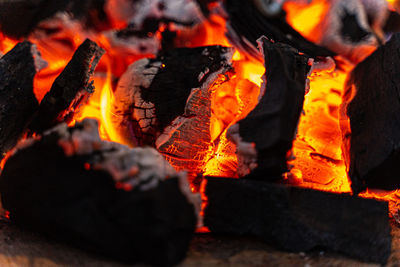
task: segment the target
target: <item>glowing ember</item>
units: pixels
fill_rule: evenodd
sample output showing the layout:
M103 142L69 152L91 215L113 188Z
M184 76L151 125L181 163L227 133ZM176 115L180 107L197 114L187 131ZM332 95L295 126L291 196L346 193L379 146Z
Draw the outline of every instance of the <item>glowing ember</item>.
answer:
M344 70L337 70L314 73L310 78L310 91L306 97L296 139L293 148L294 159L289 162L293 165L291 173L285 175L289 182L303 187L348 194L351 190L342 156L342 138L339 125L339 107L341 103L345 80L351 68ZM236 147L226 137L226 130L249 113L256 106L262 82L261 78L265 70L263 63L246 55L244 52L236 50L233 57L233 64L235 72L224 85L213 91L211 97L211 106L212 116L210 126L211 142L200 172L205 175L236 177L237 158L235 153ZM155 56L150 54L136 55L126 55L115 49L104 35L91 33L91 37L97 41L107 51L94 76L95 93L90 100L75 117L75 121L80 121L86 118L96 118L99 122L101 139L123 143L123 139L113 127L111 107L114 97L113 88L115 84L114 78L120 77L129 64L143 57ZM66 34L57 46L49 46L45 39L34 39L44 59L49 62L49 67L37 75L34 86L36 97L41 100L57 76L65 66L76 48L89 34L81 29L74 31L70 28L70 35ZM308 5L291 2L285 4L284 8L287 13L287 20L293 27L309 40L317 42L321 38L320 23L330 5L328 0L315 0ZM225 36L226 21L222 17L212 14L208 20L190 30L178 30L176 45L189 47L213 45L231 46ZM398 206L399 192L374 192L370 190L362 194L363 197L382 199L390 202L392 215ZM0 34L0 52L7 53L17 42ZM163 24L155 34L158 38L167 28ZM387 0L394 6L398 3L394 0ZM114 24L122 24L116 18ZM60 49L68 42L69 47Z
M346 77L346 73L339 71L329 73L320 73L314 74L311 78L310 91L305 100L304 107L304 113L301 118L298 128L298 134L294 144L293 152L296 159L291 162L294 166L292 173L298 177L301 172L302 182L300 185L321 190L339 192L351 192L350 186L347 177L346 169L342 157L341 149L342 139L339 124L339 107L341 103L341 97L344 84Z
M321 33L318 28L319 24L321 21L329 6L329 1L323 0L314 0L311 4L307 5L297 3L293 2L285 2L284 9L287 13L287 20L290 25L308 39L314 42L319 41Z

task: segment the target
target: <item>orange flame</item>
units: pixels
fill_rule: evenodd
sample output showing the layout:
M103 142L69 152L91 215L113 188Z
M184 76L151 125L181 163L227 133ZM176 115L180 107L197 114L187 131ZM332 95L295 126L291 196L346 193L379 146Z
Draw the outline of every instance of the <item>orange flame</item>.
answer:
M290 163L293 167L291 174L296 182L300 186L321 190L336 192L351 192L351 190L341 152L342 138L340 131L338 110L341 103L344 85L349 70L345 71L337 71L316 73L311 78L311 89L305 100L304 107L304 113L301 118L296 139L293 145L293 153L295 157ZM245 116L255 107L262 82L261 78L265 70L264 65L255 59L249 57L240 51L236 50L233 56L233 65L235 69L235 73L228 82L213 92L212 101L212 114L210 130L213 142L210 146L211 156L204 165L204 175L234 177L237 160L235 152L235 146L226 137L226 130L232 125ZM107 53L101 62L106 66L103 72L97 70L94 76L94 82L96 90L90 100L75 117L75 122L89 117L99 120L101 138L107 140L122 143L122 139L117 132L112 124L112 117L111 106L114 98L113 89L114 75L118 77L125 71L127 66L139 57L127 57L117 54L102 36L98 34L97 40L106 49ZM284 5L289 24L313 42L320 39L319 23L328 9L329 0L315 0L307 6L291 2ZM50 87L54 80L66 65L74 50L83 39L79 32L71 39L72 49L55 55L54 48L46 48L46 42L36 42L44 58L49 63L49 67L38 74L34 83L36 97L41 100ZM213 14L206 22L191 31L179 31L177 46L191 46L216 45L231 46L225 35L226 25L225 19ZM362 194L363 197L381 199L389 201L393 207L397 206L399 195L398 191L382 193L370 190ZM0 34L0 50L6 54L17 42ZM388 0L393 5L396 0Z
M321 33L319 29L319 25L328 10L330 4L328 0L313 0L310 4L306 5L293 2L285 2L284 9L287 14L287 20L290 25L299 32L305 37L311 41L315 42L319 40Z

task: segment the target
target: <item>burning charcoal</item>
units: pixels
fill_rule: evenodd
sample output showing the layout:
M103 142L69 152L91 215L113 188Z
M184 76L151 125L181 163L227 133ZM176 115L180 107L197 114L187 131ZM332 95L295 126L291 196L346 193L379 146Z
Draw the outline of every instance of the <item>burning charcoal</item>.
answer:
M106 2L106 12L113 21L121 23L131 24L137 30L142 30L152 32L156 28L157 30L159 22L173 22L179 25L193 25L202 21L203 17L199 6L195 0L140 0L136 1L116 0Z
M332 56L334 53L324 48L318 46L307 40L303 37L288 24L285 19L284 14L273 18L265 16L255 3L260 2L272 2L270 1L255 0L253 1L227 0L225 3L225 8L228 15L228 20L227 27L229 40L238 47L254 56L258 57L257 44L257 40L263 35L277 42L288 44L313 57L322 56Z
M283 11L282 12L282 7L285 2L298 2L304 4L308 4L312 1L310 0L253 0L253 1L257 7L258 10L263 14L268 17L271 17L281 15Z
M120 53L125 56L130 55L147 55L151 54L155 55L159 50L161 45L159 40L155 34L148 36L147 32L138 31L129 27L121 30L115 31L110 31L104 34L108 39L110 43L111 47Z
M155 59L144 59L133 63L121 78L115 93L115 100L111 111L114 115L114 128L125 138L125 142L131 146L142 145L148 145L155 146L156 140L165 129L172 124L175 119L185 114L188 98L192 96L194 88L209 87L212 82L217 79L218 74L226 72L230 67L229 63L233 52L227 48L217 46L213 47L189 48L180 48L161 54Z
M230 63L232 53L231 49L218 46L211 47L187 48L175 49L162 54L153 60L147 59L138 61L129 67L128 71L122 76L115 92L115 99L112 109L114 116L114 128L124 137L124 141L132 146L141 145L147 145L156 146L158 150L168 158L177 169L200 170L209 150L209 146L211 141L210 130L211 102L211 92L213 88L226 80L223 74L231 68Z
M195 0L141 0L137 1L116 0L112 1L108 1L106 5L106 12L115 24L128 25L125 29L117 31L111 31L106 35L110 40L111 44L120 50L126 50L137 55L152 54L156 54L161 46L164 51L176 47L175 41L179 31L186 30L191 30L196 25L200 24L205 19L202 14L200 4Z
M80 247L130 263L141 262L158 265L173 265L183 259L196 226L196 220L200 204L199 197L192 194L185 175L179 174L152 148L139 148L131 149L122 145L101 140L97 128L97 122L93 120L86 120L70 129L64 123L35 139L29 139L18 146L6 163L0 178L0 189L3 206L10 214L10 220L19 226Z
M316 248L336 251L366 261L375 262L385 264L391 252L391 239L387 203L371 199L365 199L345 194L336 194L284 185L280 185L243 179L207 178L205 191L208 201L205 211L204 224L208 226L212 233L218 233L256 236L268 243L293 252L300 252L309 251Z
M48 129L61 122L69 122L81 104L86 102L94 90L93 83L89 81L97 64L104 52L97 44L87 39L76 51L74 55L61 74L57 77L50 90L43 99L40 105L39 110L34 119L30 125L30 131L40 133Z
M25 132L28 125L31 120L33 115L38 109L38 103L33 91L33 80L36 73L41 69L47 65L40 57L35 45L29 42L24 42L18 44L9 52L0 59L0 154L1 159L5 153L13 147Z
M40 22L53 16L58 12L62 12L66 11L72 14L77 18L82 19L88 24L93 23L95 20L99 25L101 20L107 20L103 10L104 0L59 0L55 1L39 0L21 0L17 1L13 0L2 0L0 3L0 28L3 33L11 37L19 38L28 36Z
M400 104L398 100L400 80L400 52L400 34L395 34L387 44L381 47L354 69L349 78L346 87L342 106L341 121L345 159L352 188L354 193L358 193L367 187L391 190L399 188L399 180L396 174L400 171L398 162L400 150L398 145L400 141L400 114Z
M330 2L330 6L326 15L320 26L321 37L319 43L338 54L345 56L354 62L360 62L375 50L379 43L383 41L383 27L389 12L386 0L335 0ZM371 22L371 27L369 24L369 19Z
M286 157L292 146L292 143L296 133L296 129L303 106L307 75L310 68L307 57L299 54L297 50L287 45L277 43L273 43L265 38L261 38L261 43L265 59L266 72L264 78L263 88L261 90L260 101L247 117L239 122L228 130L228 137L236 143L237 147L239 175L246 175L253 171L267 174L264 178L268 178L279 179L282 174L287 171Z

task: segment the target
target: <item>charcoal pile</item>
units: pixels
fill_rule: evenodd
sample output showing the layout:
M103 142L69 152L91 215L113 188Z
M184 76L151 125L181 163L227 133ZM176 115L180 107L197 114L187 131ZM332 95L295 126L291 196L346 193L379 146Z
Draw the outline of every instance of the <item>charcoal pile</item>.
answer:
M382 0L316 0L312 1L290 0L154 0L12 1L0 1L0 177L1 215L8 221L24 229L130 264L173 265L183 261L196 229L209 235L252 236L278 248L297 253L322 249L340 253L365 261L385 264L391 252L390 217L400 223L398 171L400 132L399 77L400 26L399 3Z
M158 152L150 148L142 148L130 149L125 146L100 140L96 120L85 120L72 128L68 128L66 124L61 124L34 139L29 139L15 148L12 156L8 159L1 176L0 185L3 207L9 211L10 220L20 226L98 253L130 263L141 262L152 264L174 264L183 259L196 226L200 201L191 192L185 176L176 172L162 157Z

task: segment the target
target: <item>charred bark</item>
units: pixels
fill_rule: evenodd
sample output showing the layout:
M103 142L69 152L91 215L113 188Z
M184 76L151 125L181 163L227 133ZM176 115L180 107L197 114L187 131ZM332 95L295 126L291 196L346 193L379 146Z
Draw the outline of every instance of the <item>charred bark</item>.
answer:
M267 17L261 13L253 2L254 1L227 0L225 4L225 8L229 16L227 28L228 28L228 36L234 44L252 54L257 54L257 40L263 35L277 42L288 44L302 52L308 54L314 58L318 56L333 56L334 53L307 40L303 37L286 22L284 13L276 17Z
M85 103L94 91L94 88L90 79L100 59L104 52L97 44L88 39L76 50L70 61L60 75L57 77L50 90L43 99L40 105L39 110L29 127L32 132L40 133L62 122L69 122L81 104Z
M100 140L94 121L84 121L73 128L62 125L35 140L29 139L26 144L22 144L7 162L0 178L0 189L3 207L10 212L10 220L20 227L43 234L51 238L67 242L75 246L129 263L141 262L159 265L173 265L183 259L196 226L196 210L191 200L192 195L189 186L158 153L153 149L144 148L130 149L124 146ZM129 184L131 189L118 189L118 183Z
M354 69L347 82L342 106L341 121L345 158L349 176L351 180L353 192L358 193L368 187L392 190L399 188L399 180L396 174L399 172L400 146L400 104L399 100L400 88L400 34L395 34L387 44L381 47Z
M288 251L299 252L309 251L316 248L321 248L342 253L366 261L370 261L385 264L391 252L391 238L388 217L388 206L386 202L360 198L344 194L336 194L308 189L241 179L208 178L205 193L208 199L208 203L205 210L205 224L212 232L254 236Z
M29 42L24 42L18 44L9 52L0 59L0 154L0 158L15 145L24 133L34 114L38 109L38 103L33 91L33 80L38 68L37 61L39 58L34 45Z
M243 142L255 144L257 158L256 163L258 167L253 172L261 172L268 175L260 177L270 177L275 179L279 179L283 173L287 171L286 157L289 150L291 149L293 140L295 136L298 123L303 106L307 75L310 69L307 57L299 54L297 50L287 45L281 44L275 44L263 37L262 42L262 46L265 58L266 72L264 76L264 82L261 94L263 94L258 104L249 114L246 118L238 122L238 132L239 136L236 142L239 148L241 147L239 143ZM235 140L230 130L231 139Z

